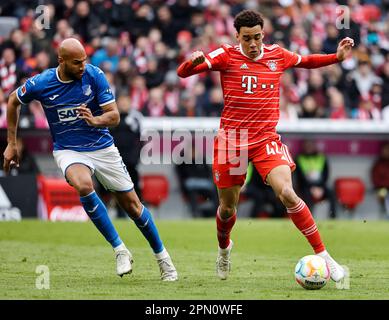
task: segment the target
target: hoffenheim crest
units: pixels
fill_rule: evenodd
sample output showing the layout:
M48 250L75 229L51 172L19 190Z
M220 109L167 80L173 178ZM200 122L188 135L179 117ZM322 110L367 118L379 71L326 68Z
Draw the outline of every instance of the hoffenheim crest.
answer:
M90 85L86 85L82 87L83 93L84 95L89 96L92 92L91 87Z
M277 62L273 60L270 60L267 64L270 70L272 71L276 71L277 69Z

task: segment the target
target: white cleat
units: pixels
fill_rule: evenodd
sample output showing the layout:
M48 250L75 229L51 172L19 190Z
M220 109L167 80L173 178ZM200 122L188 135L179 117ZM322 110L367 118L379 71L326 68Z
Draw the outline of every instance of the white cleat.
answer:
M226 280L228 277L229 273L231 269L231 263L230 259L231 251L233 244L232 240L230 240L230 243L228 247L224 249L218 248L218 256L216 262L216 270L217 274L221 280Z
M327 251L325 251L318 254L316 255L318 255L325 259L326 262L330 271L330 276L333 281L338 282L342 281L345 277L345 271L342 266L341 266L331 257Z
M131 274L132 270L132 266L133 260L132 256L128 249L123 249L116 252L115 251L115 256L117 265L116 266L117 274L121 277L126 274Z
M160 277L162 281L177 281L178 279L178 274L174 265L169 255L165 257L157 260L160 270L161 277Z

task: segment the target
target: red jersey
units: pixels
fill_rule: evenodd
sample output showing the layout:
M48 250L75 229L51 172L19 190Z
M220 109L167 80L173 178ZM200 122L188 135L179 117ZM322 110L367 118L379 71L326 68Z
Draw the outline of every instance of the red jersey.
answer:
M240 46L223 45L223 46L212 52L206 55L205 63L207 64L210 70L220 71L221 80L225 105L221 116L220 129L225 129L227 136L229 131L233 130L240 131L246 129L248 133L248 141L242 142L241 146L254 144L270 137L276 135L276 126L279 120L279 96L280 78L285 70L298 64L301 60L301 56L291 52L276 45L263 45L261 54L255 59L251 59L244 54Z
M272 169L281 165L288 165L293 172L295 165L286 146L282 144L280 138L275 131L280 116L279 105L280 78L284 70L294 66L305 68L317 68L338 62L337 54L324 55L318 54L303 56L293 53L276 45L263 45L260 55L254 59L247 57L240 46L224 45L205 56L204 62L197 64L193 63L202 55L196 54L179 66L176 73L183 78L209 70L214 70L220 72L225 105L222 114L219 132L214 144L213 172L214 180L218 188L227 188L238 185L244 185L248 160L252 161L264 180Z
M222 113L219 133L218 137L221 138L224 132L227 136L229 141L234 140L238 142L234 146L242 146L253 145L269 138L274 138L278 136L275 129L279 119L279 96L280 78L283 72L290 67L317 68L339 62L336 53L327 55L317 54L302 56L282 48L277 45L263 45L260 55L254 59L247 57L240 46L223 45L219 48L207 54L204 62L194 66L190 60L186 61L179 66L177 72L180 77L186 77L209 70L220 71L225 106ZM242 132L247 133L246 137L242 136Z

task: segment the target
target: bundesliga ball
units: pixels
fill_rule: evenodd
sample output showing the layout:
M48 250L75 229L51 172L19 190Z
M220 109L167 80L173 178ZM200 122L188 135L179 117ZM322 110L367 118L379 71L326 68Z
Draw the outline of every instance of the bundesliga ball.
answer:
M330 277L330 272L325 260L321 257L316 255L307 255L300 259L297 264L295 268L295 278L298 283L304 288L310 290L316 290L321 288L325 286L328 281Z

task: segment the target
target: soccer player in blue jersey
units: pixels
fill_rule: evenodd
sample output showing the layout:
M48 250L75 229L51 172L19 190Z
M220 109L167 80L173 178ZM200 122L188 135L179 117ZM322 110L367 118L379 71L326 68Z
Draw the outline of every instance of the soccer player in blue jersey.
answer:
M47 117L54 144L53 154L57 164L61 169L68 183L76 189L85 210L99 231L112 246L115 253L117 273L120 276L131 273L133 260L130 252L120 238L108 215L106 207L94 190L92 178L93 173L104 187L113 193L120 206L125 210L148 241L159 265L162 281L174 281L178 279L177 272L168 253L161 240L149 210L140 202L133 188L133 183L110 134L108 128L118 125L120 118L115 99L104 74L99 68L86 63L87 55L82 45L77 39L68 38L61 43L58 54L59 67L49 69L27 80L25 84L14 91L9 98L7 111L8 131L8 144L4 154L4 170L7 174L12 166L18 166L19 158L16 146L17 128L20 104L27 104L34 99L40 101Z

